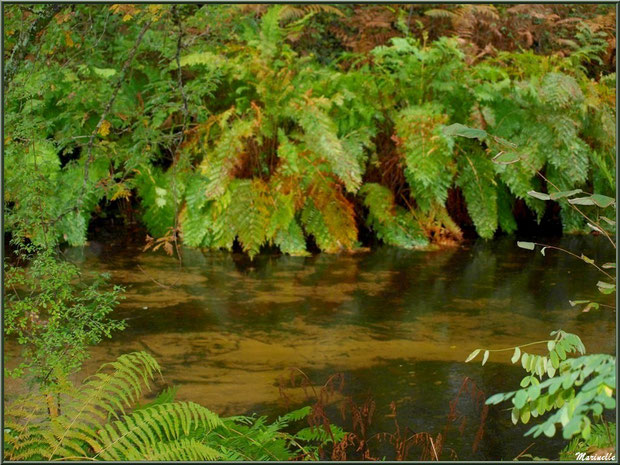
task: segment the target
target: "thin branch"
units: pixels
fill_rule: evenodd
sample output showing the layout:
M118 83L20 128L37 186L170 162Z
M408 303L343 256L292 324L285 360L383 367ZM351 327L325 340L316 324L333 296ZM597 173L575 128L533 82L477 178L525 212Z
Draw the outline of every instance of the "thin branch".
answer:
M605 230L599 223L591 219L577 207L577 206L570 202L568 204L593 225L597 227L605 236L616 250L616 245L614 241ZM561 191L556 185L545 177L541 172L537 170L537 174L544 180L559 192Z
M129 70L131 63L137 52L139 46L146 32L152 23L150 19L143 27L139 34L133 47L130 52L129 56L124 64L120 75L116 83L114 84L112 96L107 103L97 125L91 133L87 147L87 158L85 162L82 190L78 199L75 210L79 211L87 188L88 180L89 166L93 159L93 146L95 138L111 109Z
M605 271L601 268L593 261L584 260L584 258L568 250L558 247L534 242L533 244L537 245L541 247L546 248L558 250L563 252L576 258L589 264L593 266L610 279L615 282L615 277L614 277Z
M515 461L516 461L536 443L532 443L528 446L520 453L512 460Z
M171 285L167 285L158 281L149 275L143 268L143 267L138 264L137 266L139 270L143 272L149 279L159 286L166 289L170 289L174 287L179 280L180 278L179 276Z
M171 9L174 21L178 28L178 32L177 47L175 55L175 59L177 66L177 75L178 87L181 93L183 101L183 114L184 114L182 130L179 145L181 144L184 138L189 118L189 113L188 102L183 83L180 60L180 53L183 47L182 45L183 31L177 9L176 3Z
M176 170L178 158L181 157L180 148L184 140L189 118L189 113L187 97L184 89L180 61L180 56L183 45L182 43L183 37L183 28L178 13L176 3L171 9L174 22L178 29L177 44L175 59L177 66L177 80L178 88L181 94L183 103L183 122L180 134L175 149L175 155L172 162L172 193L174 198L175 208L174 242L175 248L180 265L182 265L182 258L178 241L179 223L179 204L177 196L176 183Z
M29 29L25 34L21 34L18 44L16 44L4 69L4 86L5 92L23 62L32 42L34 42L39 33L49 24L52 19L65 5L59 3L57 4L47 5L43 11L39 13L37 19L31 24Z

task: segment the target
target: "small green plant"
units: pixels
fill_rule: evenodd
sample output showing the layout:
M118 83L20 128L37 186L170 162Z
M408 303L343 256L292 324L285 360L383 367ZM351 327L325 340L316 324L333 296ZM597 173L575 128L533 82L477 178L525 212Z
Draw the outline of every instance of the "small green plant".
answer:
M514 351L511 362L520 363L529 374L521 380L520 390L492 395L486 402L492 405L511 400L513 405L511 415L513 423L528 423L531 417L538 417L553 411L544 420L527 431L526 435L554 437L559 424L565 440L578 436L587 442L591 436L593 426L603 424L603 410L615 409L616 377L616 357L604 354L585 355L585 347L577 335L553 330L551 340L534 342L507 349L487 349L482 352L482 364L486 364L491 352ZM562 190L534 167L535 173L555 190L551 194L531 190L527 192L528 198L546 201L561 201L577 215L585 220L589 228L604 236L615 249L616 245L611 235L615 230L615 221L599 214L598 210L586 213L579 208L585 206L604 209L616 204L613 198L599 194L586 194L579 197L574 197L584 192L580 189ZM531 166L531 162L515 145L482 130L456 124L444 129L450 134L485 141L491 146L510 147L510 153L505 153L503 149L492 159L496 163L510 164L521 162ZM615 269L616 263L606 263L600 266L583 254L579 255L559 247L532 242L518 241L517 246L532 251L538 246L543 257L547 249L559 250L577 258L594 267L606 277L606 281L598 281L597 286L601 293L610 294L616 291L615 278L604 269ZM523 352L521 348L546 343L548 355L536 355ZM571 306L586 304L582 311L587 313L591 309L599 309L602 304L587 300L570 301ZM477 349L467 357L466 362L475 359L483 349ZM568 354L578 352L581 357L567 359Z
M588 440L584 440L582 437L578 436L572 439L569 443L560 453L559 460L580 460L589 455L606 456L603 460L612 460L615 455L616 439L616 423L601 422L601 423L592 425L591 434Z
M8 374L15 376L29 374L32 381L44 388L57 380L79 369L84 359L88 357L87 347L98 343L104 338L109 338L113 332L124 329L124 322L108 318L121 297L122 288L118 286L108 287L106 274L86 280L75 265L58 258L53 250L24 246L18 250L23 267L4 263L5 283L5 310L4 315L5 335L15 337L22 349L21 357L23 361Z
M484 350L482 358L482 365L486 363L491 352L513 351L512 364L520 363L529 374L520 381L521 390L495 394L485 401L490 405L495 405L508 400L512 401L511 415L513 423L521 422L527 424L531 417L535 418L554 411L543 420L525 433L537 437L544 433L548 438L556 434L556 425L560 424L564 439L570 439L579 434L586 442L590 437L592 425L601 421L604 409L615 409L616 378L615 373L615 357L604 354L596 354L584 356L585 348L577 335L554 330L551 334L553 339L535 342L507 349ZM522 347L546 344L548 351L546 355L537 355L525 352ZM483 350L478 349L469 355L467 362L474 360ZM577 358L566 358L572 353L578 353L583 355Z
M321 433L320 428L303 428L297 435L284 432L289 424L306 418L311 410L307 407L291 412L268 424L265 417L251 417L243 416L224 418L194 402L174 402L174 390L165 390L154 400L144 405L137 404L150 388L150 384L160 373L160 367L156 360L143 351L120 356L115 362L104 364L96 374L77 387L65 380L57 384L56 395L58 409L50 410L41 401L38 393L14 400L5 409L4 439L6 460L124 460L128 461L149 460L173 461L190 460L290 460L296 458L317 459L317 449L334 438ZM341 440L345 432L332 428L336 440Z

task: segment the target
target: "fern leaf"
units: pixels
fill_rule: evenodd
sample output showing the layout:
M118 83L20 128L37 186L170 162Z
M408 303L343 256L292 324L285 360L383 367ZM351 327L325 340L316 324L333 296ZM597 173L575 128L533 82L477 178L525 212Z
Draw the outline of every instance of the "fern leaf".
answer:
M306 248L306 241L302 229L294 218L289 224L287 228L282 228L278 230L274 238L274 242L279 248L282 253L288 254L294 256L308 256L309 254Z
M548 104L557 109L565 109L576 104L581 103L584 99L583 92L574 78L565 74L553 72L545 75L542 81L540 94L542 102Z
M271 205L267 184L257 178L256 180L235 180L231 186L232 201L227 212L228 222L235 232L244 250L253 258L259 251L266 239L267 230L270 213Z
M452 160L452 139L445 136L441 130L441 126L447 121L447 117L439 112L438 108L431 106L423 106L421 107L411 107L401 111L395 118L396 132L398 136L403 142L402 152L404 152L405 166L405 175L414 197L419 208L424 212L428 212L433 203L445 204L452 177L449 167Z
M144 456L144 460L155 461L213 461L221 458L221 453L206 445L199 442L192 438L188 439L184 438L177 441L171 442L159 443L146 450Z
M337 135L335 124L325 111L320 108L316 102L308 99L305 104L296 106L294 113L304 131L304 139L306 146L320 157L328 161L333 171L342 181L349 192L356 192L361 184L362 169L355 154L347 150Z
M140 168L139 173L134 179L141 201L142 211L142 220L146 226L150 234L156 237L162 237L174 226L175 212L175 207L173 195L170 187L168 177L160 170L150 166L144 166Z
M205 189L205 194L207 198L211 199L222 195L226 189L232 177L231 172L238 161L244 147L244 139L251 136L254 128L254 121L243 119L237 119L233 122L229 126L226 121L221 121L222 132L212 149L207 150L199 167L199 172L208 180Z
M479 154L463 154L459 159L459 176L456 182L462 189L467 205L467 209L480 236L485 239L492 238L498 226L497 195L493 163Z
M428 245L428 240L415 218L401 207L395 205L393 194L387 187L374 183L366 183L359 192L364 196L364 205L368 208L369 212L367 220L368 224L382 241L389 245L406 248L420 248Z

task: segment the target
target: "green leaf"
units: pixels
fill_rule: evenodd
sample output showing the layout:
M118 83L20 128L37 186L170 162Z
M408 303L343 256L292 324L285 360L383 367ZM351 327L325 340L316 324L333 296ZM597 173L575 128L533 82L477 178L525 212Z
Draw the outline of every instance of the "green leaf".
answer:
M551 199L551 197L549 194L537 192L532 190L533 191L528 191L527 194L535 198L546 201Z
M493 162L500 165L509 165L517 162L521 160L520 156L518 154L511 152L504 152L500 152L492 158Z
M521 413L520 418L523 424L527 424L529 422L531 415L529 408L528 408L520 412Z
M583 254L582 253L580 258L585 262L589 264L593 264L595 263L593 259L591 259Z
M553 351L551 351L550 354L550 358L553 368L557 369L559 366L559 358L557 352Z
M554 193L550 194L550 199L552 200L556 200L561 198L570 197L579 193L580 193L584 192L580 189L575 189L575 190L559 192Z
M522 241L518 241L517 244L518 247L529 250L534 250L535 248L535 243L531 242Z
M465 361L465 363L469 362L472 360L480 353L481 349L476 349L469 355Z
M92 67L93 72L97 75L105 78L109 78L115 75L116 74L116 70L111 68L102 68Z
M526 370L527 370L530 354L524 353L521 359L522 367Z
M514 405L517 409L521 409L525 404L528 398L527 391L523 390L519 390L516 394L513 400Z
M513 364L515 363L520 359L521 353L520 349L519 347L515 347L515 349L512 359L511 357L511 361Z
M590 438L591 432L591 424L590 419L584 416L583 420L584 420L585 425L582 430L582 436L586 441Z
M583 313L587 313L588 312L592 309L598 310L600 307L598 303L594 302L590 302L589 304L585 306L582 310Z
M552 437L555 435L556 429L554 424L552 423L550 423L546 426L545 426L543 431L546 436L548 437Z
M580 198L569 199L568 202L574 205L594 205L594 201L589 197L578 197Z
M463 125L459 123L455 123L451 125L444 127L443 130L444 134L451 137L458 136L469 138L476 138L481 140L486 138L488 134L484 130L473 128Z
M569 421L563 428L563 437L567 440L571 438L572 436L580 431L582 415L574 415Z
M504 399L505 394L503 393L499 393L494 395L487 399L485 403L488 405L495 405L501 403Z
M591 197L592 201L598 206L602 208L605 208L615 203L615 199L604 195L598 194L593 194Z
M613 292L615 292L616 287L615 284L605 282L601 281L597 281L597 286L600 292L604 294L609 294Z
M488 359L489 355L489 351L487 349L484 353L482 363L482 365L483 367Z
M610 262L602 265L602 268L607 269L613 268L614 270L616 267L616 263L614 262Z

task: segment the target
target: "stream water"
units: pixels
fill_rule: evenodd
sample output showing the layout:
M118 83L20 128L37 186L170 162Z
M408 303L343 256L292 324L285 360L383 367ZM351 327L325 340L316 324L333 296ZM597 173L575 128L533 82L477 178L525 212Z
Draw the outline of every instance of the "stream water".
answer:
M286 389L292 403L287 406L280 393L279 379L289 376L290 368L299 368L319 387L333 373L343 373L345 381L342 396L351 396L359 403L371 396L376 405L371 426L373 432L395 431L395 422L416 432L445 433L445 447L453 449L459 460L510 460L533 442L528 454L556 458L561 441L525 438L523 434L531 425L513 427L507 405L492 407L484 423L484 433L475 451L471 449L481 418L478 403L469 395L461 395L456 404L457 421L449 421L450 405L466 377L487 395L516 388L524 372L510 363L511 352L493 355L483 368L479 360L465 365L464 360L474 348L502 348L547 338L550 331L560 328L580 335L589 352L615 353L615 312L609 309L583 313L569 305L569 300L591 298L613 306L613 296L601 296L595 288L600 275L594 268L563 253L548 250L546 255L517 248L513 238L487 242L481 241L456 248L430 252L400 250L384 247L353 255L319 255L303 258L263 254L251 261L243 255L183 249L183 265L161 252L142 252L139 247L113 242L92 242L86 247L65 250L66 256L87 271L110 272L112 282L126 287L125 298L114 316L127 319L128 329L93 349L82 375L91 374L100 364L132 350L148 350L161 363L166 384L178 386L177 400L194 400L223 415L255 412L272 417L307 403L303 389ZM614 261L614 251L598 237L567 237L555 243L601 261ZM395 402L395 418L389 405Z

